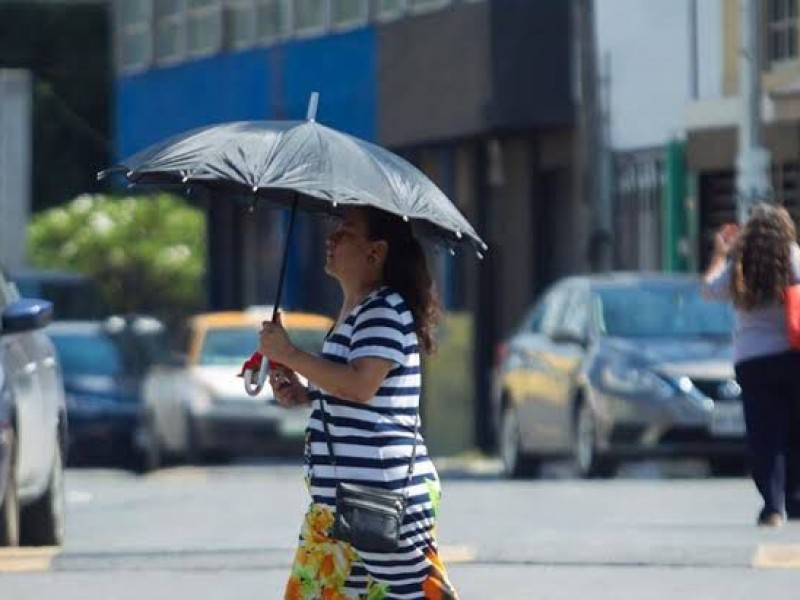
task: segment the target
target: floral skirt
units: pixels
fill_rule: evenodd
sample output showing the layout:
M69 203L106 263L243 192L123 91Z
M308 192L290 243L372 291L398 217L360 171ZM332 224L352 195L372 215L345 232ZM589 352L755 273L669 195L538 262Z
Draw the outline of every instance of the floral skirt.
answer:
M439 558L434 537L435 524L405 536L400 548L392 554L359 552L349 544L330 538L330 530L334 521L334 510L326 504L312 503L304 519L299 544L283 600L387 600L398 597L425 600L457 600L456 592L448 580L445 569ZM403 528L414 527L413 522Z

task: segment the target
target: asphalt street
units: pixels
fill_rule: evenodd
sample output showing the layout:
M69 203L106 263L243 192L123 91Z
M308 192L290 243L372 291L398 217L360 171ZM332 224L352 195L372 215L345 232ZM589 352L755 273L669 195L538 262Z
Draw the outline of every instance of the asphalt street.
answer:
M709 479L691 466L679 474L653 466L632 467L615 480L579 481L554 471L545 480L508 482L499 477L493 461L463 462L440 461L444 482L440 539L444 557L462 598L496 600L523 598L620 600L800 598L800 524L791 524L777 530L762 530L753 525L758 506L756 493L748 479ZM68 471L68 541L62 549L0 550L0 599L121 600L279 598L307 500L296 462L209 467L175 467L142 477L121 471L84 469Z

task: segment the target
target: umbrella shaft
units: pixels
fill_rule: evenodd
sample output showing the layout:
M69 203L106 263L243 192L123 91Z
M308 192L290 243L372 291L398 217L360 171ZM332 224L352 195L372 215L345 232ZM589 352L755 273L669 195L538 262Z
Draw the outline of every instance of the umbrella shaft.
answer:
M274 305L273 321L277 321L277 315L280 307L288 260L289 250L297 209L298 199L299 195L295 194L290 215L289 223L284 243L284 247L278 283Z

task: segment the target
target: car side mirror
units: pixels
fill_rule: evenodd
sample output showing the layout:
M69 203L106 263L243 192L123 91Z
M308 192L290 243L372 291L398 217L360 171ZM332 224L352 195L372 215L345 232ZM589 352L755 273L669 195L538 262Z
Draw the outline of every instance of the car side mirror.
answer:
M551 338L553 342L563 344L572 344L586 347L588 343L587 338L572 331L561 329L563 330L557 330L552 333Z
M44 328L52 321L53 311L53 304L49 301L37 299L20 299L10 304L2 314L2 333L7 334L22 333Z

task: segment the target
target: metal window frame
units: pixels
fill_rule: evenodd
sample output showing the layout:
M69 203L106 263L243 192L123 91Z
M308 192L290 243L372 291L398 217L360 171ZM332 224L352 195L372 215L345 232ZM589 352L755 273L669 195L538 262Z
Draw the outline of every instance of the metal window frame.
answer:
M122 22L122 2L128 3L132 0L115 0L112 7L114 14L114 41L115 65L117 72L124 74L139 72L145 70L154 62L153 16L154 10L153 0L135 0L140 2L146 7L144 19L140 21L128 22ZM129 39L142 36L145 48L143 60L138 61L126 60L123 49Z
M375 0L373 11L375 21L380 22L387 22L397 20L403 18L408 14L409 6L409 0L398 0L400 7L394 10L389 10L380 6L380 0Z
M798 48L798 14L797 0L789 0L795 2L795 17L789 12L780 15L776 20L772 16L772 8L777 0L771 0L766 9L766 55L767 61L771 68L779 68L788 64L794 63L800 55ZM772 39L774 35L785 36L784 40L784 48L781 49L780 55L773 51ZM788 48L788 38L791 30L794 30L795 40L795 45L794 54L790 54L790 48ZM788 5L781 4L781 6L786 6L788 9Z
M256 46L269 46L277 44L292 37L294 32L294 24L295 14L293 0L255 0L256 12L253 19L258 19L258 12L259 6L266 2L273 2L282 4L287 14L287 22L285 31L270 36L260 34L258 27L258 23L256 23Z
M300 0L295 0L291 3L292 7L291 29L291 35L298 38L304 38L317 37L323 35L329 31L331 19L331 8L329 0L320 0L322 7L322 22L319 26L315 25L303 27L298 26L297 12L296 2Z
M197 58L212 56L219 53L222 49L224 44L223 5L222 0L211 0L210 4L206 6L191 6L191 0L184 0L186 12L184 42L185 40L185 52L188 57ZM189 31L193 24L201 24L205 21L210 21L217 20L217 38L215 42L207 45L202 45L195 48L191 48Z
M154 6L152 13L152 32L153 46L152 50L153 54L152 61L159 66L167 66L176 64L185 60L187 56L187 29L186 14L187 0L177 0L178 7L175 12L167 15L157 16ZM160 34L162 27L167 28L174 28L176 35L176 51L164 54L159 54L158 49L158 43Z
M453 0L421 0L427 3L422 5L415 5L413 0L407 0L408 10L409 13L414 15L421 14L425 14L437 11L453 4Z
M228 29L223 19L223 27L225 36L231 34L227 39L223 41L223 45L227 44L232 50L242 50L254 47L260 43L260 39L258 33L258 26L256 19L257 0L228 0L225 8L229 13L232 27ZM248 40L244 40L237 36L234 31L237 23L236 19L240 13L249 13L249 22L252 23L252 38Z
M335 21L333 3L338 0L327 0L330 28L333 31L342 31L354 29L367 25L370 20L369 0L359 0L361 7L359 12L360 16L341 21Z

